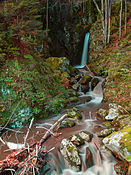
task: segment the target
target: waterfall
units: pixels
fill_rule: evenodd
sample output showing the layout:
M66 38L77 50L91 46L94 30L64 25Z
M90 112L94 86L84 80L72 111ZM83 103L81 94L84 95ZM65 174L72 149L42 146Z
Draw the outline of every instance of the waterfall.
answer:
M80 65L77 65L72 68L81 68L85 67L86 62L87 64L88 53L88 49L89 37L89 33L90 32L86 33L84 41L83 52L82 53L82 57Z

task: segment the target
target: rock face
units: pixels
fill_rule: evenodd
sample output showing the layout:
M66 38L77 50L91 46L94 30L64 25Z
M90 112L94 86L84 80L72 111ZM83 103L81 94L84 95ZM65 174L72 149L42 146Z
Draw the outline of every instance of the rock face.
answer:
M123 160L123 159L129 161L131 161L131 128L130 126L128 127L123 129L117 132L112 133L112 134L107 137L103 139L103 143L104 143L106 147L119 156L119 158Z
M60 148L61 154L62 154L64 158L65 166L67 168L69 168L75 171L79 171L80 170L81 160L79 156L78 151L76 147L72 142L67 139L63 139L61 143L61 147Z

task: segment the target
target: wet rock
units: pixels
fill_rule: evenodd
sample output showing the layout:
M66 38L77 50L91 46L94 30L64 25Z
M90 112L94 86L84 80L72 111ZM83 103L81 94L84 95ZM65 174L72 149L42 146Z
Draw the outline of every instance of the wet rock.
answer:
M131 148L130 144L131 144L130 142L131 138L131 128L130 126L128 127L123 129L117 132L112 133L112 134L107 137L106 136L103 140L103 142L107 148L111 150L113 153L117 154L117 155L121 160L125 160L130 161L131 159Z
M94 88L99 82L100 81L99 78L95 77L91 80L91 86L93 90Z
M102 124L107 127L111 127L112 126L112 122L111 121L107 121Z
M65 121L62 121L59 127L60 128L70 128L74 126L75 126L75 122L73 121L67 120L63 120Z
M122 107L120 105L114 104L110 103L112 104L109 104L109 112L107 116L105 116L105 119L108 120L112 120L119 116L119 115L126 114L127 114L127 111Z
M72 87L74 90L78 90L79 86L79 85L78 81L77 83L72 86Z
M71 118L78 120L81 120L82 118L82 116L80 112L77 108L72 108L68 110L67 111L68 117Z
M93 157L92 153L89 148L90 147L86 147L86 165L88 169L89 167L93 166Z
M117 162L119 163L115 164L114 168L117 174L120 175L126 175L128 172L128 163L124 162Z
M90 142L92 140L93 136L94 135L86 131L81 131L79 134L80 137L87 142Z
M84 144L84 140L78 135L72 135L69 139L74 145L79 146Z
M67 168L69 168L75 171L79 171L80 169L81 163L81 159L80 159L78 151L76 147L72 142L67 139L63 139L60 146L60 151L64 158L65 166Z
M93 78L88 75L86 75L80 80L80 84L85 85L89 84L89 83L91 80Z
M80 90L81 92L85 93L89 91L89 84L85 85L81 85Z
M108 129L104 129L99 132L95 133L97 134L97 136L101 137L105 137L109 135L116 130L114 129L116 128L112 128Z

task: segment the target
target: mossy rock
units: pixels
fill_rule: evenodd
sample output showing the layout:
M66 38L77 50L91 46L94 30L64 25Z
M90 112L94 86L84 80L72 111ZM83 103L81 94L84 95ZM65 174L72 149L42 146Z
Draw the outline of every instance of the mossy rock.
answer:
M64 159L65 164L65 168L69 168L76 171L80 171L81 161L81 159L80 159L78 150L74 144L69 140L67 139L63 139L60 146L60 150L62 155Z
M116 128L112 128L108 129L104 129L99 132L95 133L97 134L97 136L101 137L105 137L109 135L116 130L114 129Z
M80 82L80 84L85 85L85 84L89 84L89 83L91 80L93 78L88 75L85 75Z
M79 146L84 144L84 140L78 135L72 135L72 137L71 135L69 139L74 145Z
M121 115L119 116L112 121L112 124L115 126L119 127L119 129L121 129L126 126L129 125L130 121L131 123L131 116L127 115Z
M67 120L63 120L65 121L62 121L59 127L60 128L70 128L74 126L75 126L75 122L73 121Z
M70 108L72 109L68 109L67 112L68 117L71 118L78 120L81 120L82 118L82 116L80 112L77 108Z
M68 100L68 101L73 102L74 102L78 101L78 97L74 96L75 97L70 97Z
M111 127L112 126L112 122L108 121L104 122L103 125L107 127Z
M131 127L129 126L119 131L113 133L107 137L106 136L103 140L103 142L107 148L111 150L113 153L117 154L117 155L121 160L125 160L129 162L131 161L131 142L130 144L131 138Z
M56 70L57 69L62 71L66 71L66 72L70 73L69 66L70 68L70 65L69 60L65 57L50 57L46 59L46 63L53 69L51 70Z

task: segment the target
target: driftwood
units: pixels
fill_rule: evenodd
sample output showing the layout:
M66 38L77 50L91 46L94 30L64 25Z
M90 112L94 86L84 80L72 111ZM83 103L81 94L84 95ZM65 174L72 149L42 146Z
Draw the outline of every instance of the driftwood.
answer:
M29 146L27 148L23 148L13 152L13 153L7 156L5 160L0 161L0 173L5 173L5 174L10 171L10 173L17 175L24 175L35 174L39 174L39 170L42 168L43 164L44 158L48 153L54 149L54 147L49 150L45 150L45 149L42 144L50 137L53 132L51 131L54 130L56 126L68 116L69 115L65 114L59 118L50 128L44 135L41 139L40 141L36 142L31 145L27 145ZM28 130L24 139L24 143L26 143L27 138L30 131L33 123L33 119L32 119L29 126ZM2 138L0 138L0 141L3 142Z
M40 143L40 145L44 143L46 140L51 134L50 130L51 131L52 130L62 121L69 115L65 114L55 122L54 125L51 126L51 127L45 134L40 141L39 145Z

